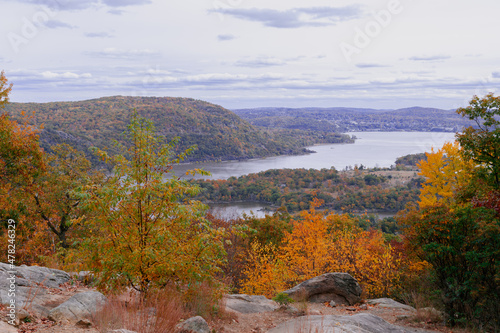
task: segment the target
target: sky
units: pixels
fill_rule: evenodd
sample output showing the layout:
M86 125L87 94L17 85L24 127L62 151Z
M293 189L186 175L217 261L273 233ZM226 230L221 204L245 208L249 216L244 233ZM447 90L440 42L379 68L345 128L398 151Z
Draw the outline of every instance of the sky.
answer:
M498 41L500 2L496 0L361 0L357 1L289 0L0 0L0 68L14 85L10 99L15 102L75 101L116 95L189 97L215 103L230 109L261 107L354 107L389 109L417 106L453 109L467 105L473 95L498 94L500 87L500 45Z

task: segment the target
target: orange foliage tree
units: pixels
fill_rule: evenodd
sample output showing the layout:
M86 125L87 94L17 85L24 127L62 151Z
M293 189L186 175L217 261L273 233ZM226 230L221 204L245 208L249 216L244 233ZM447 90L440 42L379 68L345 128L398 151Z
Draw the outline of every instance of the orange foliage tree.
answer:
M418 274L426 265L417 265L406 258L400 246L394 246L384 238L381 231L365 231L356 225L355 220L347 215L339 215L318 212L314 209L322 203L318 200L313 200L310 211L302 211L293 224L293 230L286 233L281 246L270 248L254 243L245 272L246 276L242 290L249 293L258 293L271 296L307 279L329 272L347 272L357 279L369 297L391 296L400 291L400 284L406 274Z

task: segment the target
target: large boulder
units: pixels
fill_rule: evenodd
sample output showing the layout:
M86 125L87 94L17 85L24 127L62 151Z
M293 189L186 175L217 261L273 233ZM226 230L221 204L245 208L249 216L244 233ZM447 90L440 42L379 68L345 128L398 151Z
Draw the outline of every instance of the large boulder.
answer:
M327 273L305 281L294 287L284 292L294 299L300 301L306 301L318 303L328 302L333 300L336 304L342 304L353 305L360 302L362 290L357 280L347 273Z
M58 322L67 322L75 324L79 322L88 322L96 312L100 310L107 300L105 296L99 292L93 291L89 291L76 294L65 302L50 311L48 318L53 321Z
M227 309L241 313L255 313L268 312L273 311L279 308L276 302L268 299L264 296L249 295L243 294L234 294L230 295L225 295L225 301Z
M16 266L12 267L8 264L0 263L0 302L8 305L12 298L8 294L15 294L15 298L16 309L29 309L32 314L39 317L46 317L50 311L45 305L54 302L54 295L49 294L47 288L60 288L60 285L70 281L70 276L66 272L59 270L36 266Z
M69 274L60 270L37 266L25 266L27 265L15 266L12 271L9 264L0 263L0 275L11 275L7 272L15 271L16 283L21 286L39 284L51 288L59 288L61 284L68 282L72 279Z
M313 332L357 333L400 333L423 332L428 332L423 330L402 327L391 324L379 317L368 313L361 313L350 316L329 315L323 316L306 316L297 318L286 322L268 331L267 333L290 333Z
M396 309L410 311L416 311L416 309L408 305L403 304L393 300L394 299L386 298L379 298L377 299L371 299L366 301L367 304L374 305L385 308Z
M210 333L210 329L207 322L200 316L196 316L188 319L185 321L177 325L176 329L176 333Z

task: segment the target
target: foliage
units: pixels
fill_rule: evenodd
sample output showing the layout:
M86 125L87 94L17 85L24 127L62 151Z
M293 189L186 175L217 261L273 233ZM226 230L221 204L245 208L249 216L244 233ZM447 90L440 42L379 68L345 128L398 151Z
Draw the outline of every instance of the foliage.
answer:
M242 288L239 290L243 293L257 295L263 295L269 298L281 291L288 289L289 285L287 282L289 271L285 263L279 255L278 249L272 244L261 245L259 242L253 241L248 255L247 264L243 271L245 278L242 283Z
M97 150L98 155L115 165L113 172L102 186L88 186L86 191L82 193L88 209L94 210L94 215L89 218L89 225L93 234L86 242L89 253L89 264L99 277L99 287L113 290L127 285L145 294L151 287L158 287L175 282L179 288L194 288L196 284L205 281L212 281L223 263L225 254L221 240L224 235L223 231L214 229L204 217L205 206L188 198L198 192L198 188L174 176L171 172L171 166L186 156L189 151L176 158L174 154L175 141L164 144L162 138L156 135L152 122L134 115L128 129L127 136L132 144L128 149L122 148L123 154L110 157L105 152Z
M420 206L412 208L400 215L399 219L403 226L408 248L411 252L432 265L432 273L450 324L461 324L487 331L495 331L500 329L499 315L500 309L500 196L497 190L497 153L498 147L497 134L498 99L489 93L483 100L475 96L467 108L459 109L458 112L476 121L479 129L469 128L462 133L457 134L458 142L445 144L443 148L436 153L427 154L428 160L419 164L426 179L422 189Z
M285 307L291 303L295 302L293 301L296 301L287 294L282 292L278 292L272 299L273 300L281 306L285 306Z
M220 202L243 201L255 201L286 208L290 213L310 208L309 203L316 197L324 202L321 208L328 208L334 210L348 212L371 210L397 211L403 209L408 202L413 202L417 200L420 187L420 181L410 181L405 184L395 185L390 184L387 177L377 174L371 170L352 172L339 172L333 168L320 170L310 169L291 169L269 170L255 174L251 174L238 177L232 177L226 180L197 180L195 181L203 189L197 198L203 201Z
M30 117L23 116L23 124L11 120L7 113L1 113L0 118L0 211L1 229L6 228L7 219L14 219L16 223L16 261L24 263L36 262L39 255L46 254L51 245L47 238L47 232L35 233L32 231L40 229L37 221L33 221L26 216L28 198L26 194L36 179L45 171L46 167L43 152L38 143L38 130L30 124ZM0 78L0 91L2 104L7 103L11 85L5 87L7 81L2 71ZM3 262L7 262L7 242L7 232L2 232L1 258Z
M456 191L468 184L470 179L470 175L474 168L474 163L465 157L461 153L460 147L458 142L452 143L445 143L443 147L436 152L426 153L427 160L422 160L418 165L420 169L420 175L425 176L425 182L423 183L419 198L420 198L419 205L422 207L432 206L438 203L445 203L449 204L453 202Z
M451 325L472 322L478 326L500 327L498 314L500 311L500 220L495 211L481 207L475 208L468 205L456 207L452 209L443 205L436 205L423 209L418 213L408 214L406 218L408 242L419 255L421 259L427 261L433 266L437 279L438 285L443 294L442 298Z
M8 80L5 76L5 74L3 70L0 74L0 108L2 108L8 103L9 99L9 95L12 89L12 84L7 84Z
M471 159L477 164L485 167L488 172L484 175L492 180L489 182L498 189L500 188L500 105L500 97L496 97L491 93L482 98L474 96L468 107L458 109L456 112L467 118L476 122L477 128L471 127L466 128L463 132L457 134L457 139L463 148L464 155Z
M400 165L403 166L415 167L422 160L426 161L427 157L425 153L418 153L416 154L410 154L400 157L397 158L395 162L396 166Z
M357 226L357 221L347 215L327 214L314 210L322 203L316 200L309 211L303 211L294 219L292 231L286 233L281 246L276 246L267 244L263 245L257 242L253 243L245 271L246 277L243 282L242 292L258 294L273 295L307 279L329 272L347 272L356 278L370 297L393 296L400 292L401 284L407 275L418 274L427 268L425 264L406 257L400 244L397 240L387 241L380 231L364 231Z
M49 231L56 235L58 239L57 243L64 249L68 249L71 243L67 236L75 232L77 228L82 230L82 225L84 213L81 208L80 201L73 192L73 191L83 187L89 183L99 184L103 174L92 172L90 162L86 159L84 154L67 145L63 145L54 146L52 154L45 155L47 168L45 172L35 181L28 191L31 198L28 208L30 212L31 219L36 220L41 219Z

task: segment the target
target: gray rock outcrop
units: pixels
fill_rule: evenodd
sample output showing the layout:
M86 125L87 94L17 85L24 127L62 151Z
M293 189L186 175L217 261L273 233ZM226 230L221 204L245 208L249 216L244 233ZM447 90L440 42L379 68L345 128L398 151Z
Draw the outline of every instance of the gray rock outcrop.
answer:
M337 304L342 304L353 305L361 301L361 296L362 290L357 280L347 273L327 273L305 281L294 287L283 292L298 301L305 300L311 302L320 303L333 301Z
M64 271L36 266L14 266L12 270L9 264L0 263L0 302L7 305L11 299L8 293L15 294L15 299L16 309L28 308L35 316L46 317L49 310L45 307L45 303L53 301L53 297L48 294L47 288L58 288L63 284L70 281L70 275Z
M53 321L58 322L65 322L76 323L91 320L94 313L100 309L106 302L106 297L99 292L93 291L77 293L65 302L50 311L48 318Z
M177 325L176 332L177 333L210 333L210 329L207 322L200 316L196 316L188 319L181 323Z
M379 307L394 309L397 309L409 311L416 311L416 309L408 305L403 304L389 298L379 298L377 299L372 299L366 300L366 303L371 305L375 305Z
M233 294L231 295L225 295L226 308L230 310L235 311L241 313L255 313L268 312L273 311L279 308L276 302L268 299L264 296L249 295L243 294Z
M266 332L269 333L290 333L313 332L357 333L400 333L423 332L428 332L423 330L407 328L391 324L379 317L368 313L361 313L350 316L327 315L325 316L306 316L297 318L286 322Z

